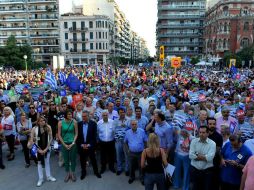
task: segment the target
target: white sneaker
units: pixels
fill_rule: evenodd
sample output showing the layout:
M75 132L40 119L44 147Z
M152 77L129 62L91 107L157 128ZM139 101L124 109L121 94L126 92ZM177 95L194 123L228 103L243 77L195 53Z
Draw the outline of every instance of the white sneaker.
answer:
M48 178L47 176L47 181L55 182L56 180L54 177L50 176Z
M43 180L41 178L37 183L37 187L38 187L42 186L43 182Z

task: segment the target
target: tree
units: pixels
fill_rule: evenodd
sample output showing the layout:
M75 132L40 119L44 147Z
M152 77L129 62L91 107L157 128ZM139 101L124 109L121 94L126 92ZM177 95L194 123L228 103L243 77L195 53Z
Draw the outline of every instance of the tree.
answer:
M200 60L199 57L192 57L191 60L191 64L193 65L197 64Z
M238 57L242 59L240 60L246 62L244 63L249 63L250 60L253 61L254 51L254 43L252 46L248 47L247 47L243 49L239 52L238 51L237 56L240 56ZM239 63L242 64L242 63L243 62Z
M225 65L223 65L228 67L230 63L230 59L236 59L236 67L239 67L237 68L241 67L242 61L241 57L236 54L235 54L231 52L228 52L224 54L223 60Z
M6 46L0 48L0 65L9 66L11 66L15 68L16 69L25 69L25 64L24 55L27 55L28 59L27 60L28 68L31 68L32 58L31 60L32 49L28 44L21 46L19 46L17 45L15 36L10 36L7 41Z

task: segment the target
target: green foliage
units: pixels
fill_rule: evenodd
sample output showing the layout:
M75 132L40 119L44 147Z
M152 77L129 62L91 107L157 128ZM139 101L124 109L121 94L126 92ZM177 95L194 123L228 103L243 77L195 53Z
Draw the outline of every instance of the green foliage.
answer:
M237 57L238 56L242 59L240 60L247 62L245 63L249 63L250 59L251 60L253 61L254 51L254 45L251 46L243 49L241 51L237 53Z
M17 45L15 36L10 36L7 41L7 42L6 46L0 48L0 65L7 66L11 66L18 70L23 69L25 69L25 64L24 55L27 55L27 60L28 68L31 68L32 62L31 56L32 54L32 49L28 44L24 45L21 46Z
M191 64L195 65L195 64L199 63L200 60L199 57L192 57L191 60Z
M236 67L240 68L241 67L242 59L241 57L236 54L235 54L231 52L227 52L227 54L226 52L223 58L223 62L224 61L226 67L228 67L230 63L230 59L236 59Z

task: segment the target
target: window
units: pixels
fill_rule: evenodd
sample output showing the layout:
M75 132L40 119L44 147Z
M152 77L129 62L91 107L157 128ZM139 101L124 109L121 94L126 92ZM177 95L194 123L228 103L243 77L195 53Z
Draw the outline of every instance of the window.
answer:
M108 24L106 20L105 23L105 28L108 28Z
M103 49L105 49L105 44L103 42Z
M82 51L85 51L86 49L86 44L84 43L82 43Z
M108 39L107 34L107 32L105 32L106 39Z
M103 35L103 40L105 36L104 37L104 32L102 33Z
M68 23L66 22L64 22L64 28L67 29L68 27Z
M73 33L73 41L77 41L77 33Z
M90 32L90 39L93 39L93 32Z
M69 46L68 43L65 43L65 50L69 50Z
M101 39L101 32L99 32L99 39Z
M89 21L89 28L93 28L93 22L91 21Z
M81 21L81 30L84 30L85 28L85 22L83 21Z
M96 49L98 49L98 43L96 43Z
M244 31L249 31L249 22L245 22L244 25Z
M99 45L99 49L102 49L102 46L100 42Z
M76 30L76 22L72 22L72 26L73 30Z
M73 45L74 50L72 51L77 52L77 44L73 44Z
M102 26L104 29L104 21L102 21Z
M82 33L81 34L82 41L85 41L85 33L84 32Z
M106 42L106 49L108 49L108 44Z
M243 38L241 42L241 48L245 48L249 46L250 43L248 38Z
M90 50L93 50L94 48L93 43L90 43Z
M65 33L65 38L67 41L68 37L68 33Z

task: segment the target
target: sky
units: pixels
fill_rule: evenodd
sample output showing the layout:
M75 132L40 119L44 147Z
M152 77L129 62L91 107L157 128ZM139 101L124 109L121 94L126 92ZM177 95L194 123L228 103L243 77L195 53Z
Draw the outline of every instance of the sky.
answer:
M147 42L147 46L150 52L150 56L154 56L156 52L155 46L156 44L156 33L157 11L157 0L115 0L119 6L121 11L125 14L127 19L130 21L131 29L136 32L140 37L144 38ZM72 0L59 0L60 4L60 13L70 12L71 10L72 4ZM83 0L74 0L75 4L81 4Z

